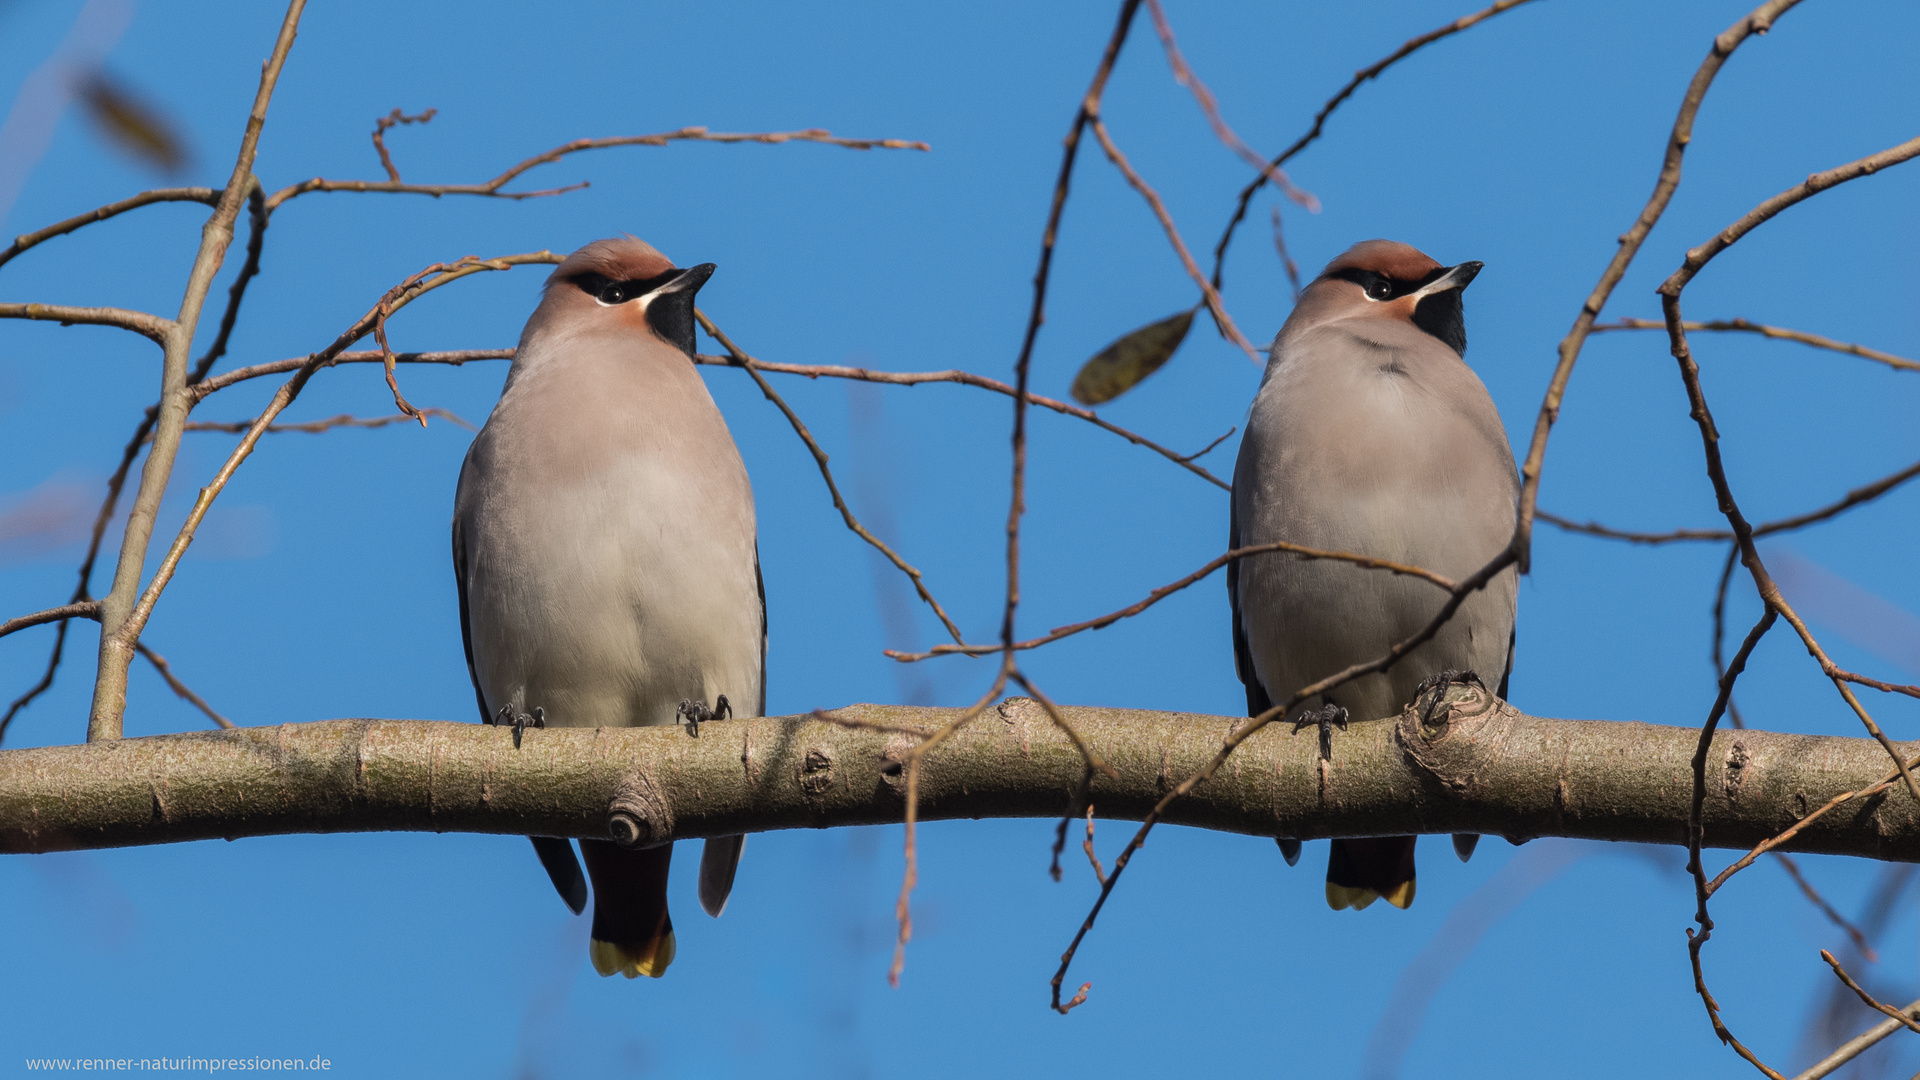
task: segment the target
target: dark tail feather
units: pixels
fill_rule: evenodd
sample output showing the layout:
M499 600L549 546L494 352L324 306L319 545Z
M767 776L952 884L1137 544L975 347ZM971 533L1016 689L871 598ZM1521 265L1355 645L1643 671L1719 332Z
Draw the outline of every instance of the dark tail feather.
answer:
M583 912L588 901L588 884L574 855L571 842L565 838L535 836L530 839L543 866L560 896L576 916Z
M1402 910L1413 902L1415 890L1414 856L1416 836L1337 839L1332 841L1326 885L1327 902L1334 911L1350 907L1360 911L1382 896Z
M735 876L745 838L744 834L709 838L705 841L698 883L698 895L704 911L717 919L725 908Z
M594 967L602 975L661 977L675 956L675 942L667 906L667 886L672 844L638 850L623 848L611 841L582 839L579 845L595 895L590 952Z

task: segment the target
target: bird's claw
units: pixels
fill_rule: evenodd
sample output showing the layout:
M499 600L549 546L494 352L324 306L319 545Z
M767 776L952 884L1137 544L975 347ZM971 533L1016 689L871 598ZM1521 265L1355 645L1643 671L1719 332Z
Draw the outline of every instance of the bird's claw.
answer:
M1319 728L1319 747L1322 760L1331 761L1332 728L1338 726L1343 732L1348 728L1349 713L1344 707L1333 704L1328 704L1319 709L1302 714L1293 724L1296 733L1303 728L1311 725Z
M512 728L514 745L517 750L521 745L524 732L528 727L545 729L544 708L536 707L531 713L519 712L509 705L503 708L486 722L492 726L507 726Z
M699 737L699 724L712 720L726 719L731 717L730 703L725 695L721 694L716 697L714 706L710 707L703 701L684 699L677 708L677 716L684 721L688 734L693 737Z
M1422 723L1430 725L1435 713L1443 704L1446 689L1453 684L1474 685L1484 691L1488 688L1475 671L1448 668L1428 676L1417 685L1414 701L1418 702L1427 696L1427 702L1422 712Z

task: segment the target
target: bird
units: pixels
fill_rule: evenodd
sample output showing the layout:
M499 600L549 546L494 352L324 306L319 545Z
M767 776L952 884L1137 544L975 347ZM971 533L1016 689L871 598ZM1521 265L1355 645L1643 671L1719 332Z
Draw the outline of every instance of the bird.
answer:
M1473 260L1447 267L1405 243L1370 239L1337 256L1310 284L1278 333L1249 413L1234 472L1228 550L1281 541L1415 565L1459 581L1479 571L1510 544L1517 517L1521 483L1504 427L1484 384L1467 365L1462 293L1484 265ZM1344 562L1272 552L1229 562L1227 580L1237 672L1245 687L1249 715L1259 715L1314 682L1380 656L1430 623L1449 597L1428 581ZM1392 716L1433 682L1498 677L1498 696L1507 696L1516 640L1517 572L1509 566L1466 600L1436 635L1383 672L1364 675L1299 704L1286 720L1320 724L1322 761L1331 754L1331 725ZM1380 897L1403 909L1414 901L1414 836L1334 839L1325 891L1329 907L1363 909ZM1300 841L1283 837L1277 841L1288 864L1298 862ZM1455 835L1455 853L1466 861L1479 837Z
M511 725L517 747L526 727L620 727L688 723L765 713L766 612L751 485L739 451L694 362L694 297L716 268L710 262L682 269L646 243L630 236L588 243L557 265L522 333L500 399L464 458L455 499L451 543L463 640L482 722ZM671 844L638 850L584 837L578 844L594 896L590 958L600 975L662 976L677 951L666 900ZM707 839L697 889L703 909L718 918L730 893L745 837ZM553 884L576 915L585 908L589 891L567 838L531 838Z

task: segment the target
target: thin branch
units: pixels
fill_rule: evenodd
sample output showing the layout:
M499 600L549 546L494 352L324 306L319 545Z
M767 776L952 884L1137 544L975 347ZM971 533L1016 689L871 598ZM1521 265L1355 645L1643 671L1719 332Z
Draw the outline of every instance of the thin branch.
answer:
M1285 150L1266 163L1276 170L1320 137L1328 117L1364 83L1377 77L1390 67L1428 44L1460 32L1529 0L1499 0L1489 7L1409 40L1388 56L1355 74L1317 113L1309 130ZM1238 226L1245 216L1252 198L1267 181L1263 174L1246 186L1239 195L1235 210L1215 248L1212 284L1217 289L1222 288L1222 276L1225 255Z
M1901 780L1901 772L1897 770L1885 774L1877 783L1836 795L1812 811L1802 816L1786 829L1762 841L1725 869L1710 882L1707 889L1709 897L1733 876L1749 866L1762 855L1781 847L1795 839L1807 828L1820 820L1833 810L1855 799L1869 799L1886 791ZM1916 757L1904 763L1908 769L1920 767L1920 757Z
M827 377L906 386L945 382L975 387L1012 397L1018 392L1013 386L987 377L956 369L924 372L891 372L835 365L803 365L768 361L755 358L754 363L760 371L799 375L812 379ZM1184 455L1104 419L1091 410L1029 392L1027 402L1085 421L1159 454L1223 490L1230 490L1232 485L1192 462L1204 453ZM696 363L739 367L743 365L733 358L699 354L694 357Z
M1434 636L1452 618L1467 597L1485 587L1494 577L1515 564L1516 555L1510 547L1471 577L1455 586L1445 604L1421 630L1392 646L1384 655L1354 665L1302 688L1269 709L1237 725L1205 767L1193 773L1169 791L1156 804L1114 864L1103 888L1066 951L1051 982L1052 1007L1063 1014L1085 997L1080 995L1064 1006L1060 1000L1061 986L1078 948L1091 929L1134 854L1142 849L1150 832L1176 802L1213 777L1243 743L1275 721L1286 717L1296 706L1361 676L1386 670Z
M1824 507L1798 515L1755 526L1752 533L1756 538L1795 530L1829 519L1855 507L1871 501L1920 475L1920 461L1873 483L1851 490L1841 499ZM1649 545L1657 545L1676 542L1729 541L1735 539L1732 530L1681 529L1662 533L1648 533L1614 529L1595 522L1579 523L1537 510L1535 518L1567 531Z
M1394 574L1419 578L1450 592L1458 587L1453 580L1423 568L1347 552L1323 550L1286 542L1273 542L1236 549L1215 558L1196 571L1170 584L1154 589L1146 598L1126 607L1094 619L1057 628L1042 637L1014 643L1011 648L1015 650L1032 649L1084 631L1101 629L1122 619L1136 615L1169 596L1199 582L1230 562L1264 553L1286 552L1307 560L1326 559L1347 562L1363 568L1384 570ZM961 644L939 645L924 653L908 653L886 650L885 655L900 662L915 662L942 655L984 655L1006 650L1008 645Z
M0 251L0 266L5 264L24 251L52 238L70 233L88 225L114 217L131 210L158 203L187 201L216 205L222 197L223 191L202 187L184 187L150 190L31 232L17 236L7 248Z
M383 417L359 418L346 414L305 422L269 425L265 430L267 434L288 432L321 433L343 427L372 429L414 421L417 417L402 413ZM188 431L207 431L233 433L244 433L252 428L253 420L230 422L189 422L184 429ZM476 426L451 411L434 407L416 409L418 415L438 416L470 431L477 430Z
M1828 951L1823 949L1820 954L1822 959L1829 965L1838 979L1858 996L1863 1003L1915 1032L1920 1034L1920 1024L1914 1018L1875 999L1850 976L1846 972L1835 957Z
M326 348L312 355L276 393L264 411L258 416L212 480L200 490L184 522L146 588L129 613L118 636L135 642L209 508L277 416L295 400L313 374L333 361L345 348L373 331L374 325L432 290L481 272L507 270L520 265L556 265L564 257L544 251L485 259L468 257L449 264L439 264L393 288ZM191 399L196 388L186 388L183 397Z
M1101 96L1137 12L1140 0L1122 0L1114 29L1106 45L1088 90L1083 96L1063 145L1063 155L1042 237L1040 257L1033 281L1033 298L1020 350L1017 356L1012 433L1012 466L1006 532L1006 588L1001 633L1010 664L1015 633L1015 616L1020 597L1019 582L1020 524L1025 508L1026 425L1032 352L1045 316L1045 302L1059 228L1069 194L1071 177L1084 129L1097 117ZM999 678L1004 679L1007 673L1004 667Z
M1776 620L1776 612L1769 607L1753 627L1719 681L1718 695L1700 731L1691 763L1692 780L1687 837L1689 858L1686 866L1695 883L1697 935L1691 926L1686 932L1695 990L1701 999L1717 1037L1773 1080L1784 1080L1736 1038L1721 1018L1719 1004L1706 985L1701 951L1715 928L1706 904L1713 891L1705 879L1701 852L1705 842L1706 765L1717 723L1728 706L1736 680L1744 670L1749 657Z
M1878 955L1860 929L1839 912L1815 889L1802 872L1794 858L1782 852L1774 852L1775 859L1791 878L1806 898L1831 922L1849 936L1854 945L1869 962L1878 963Z
M738 366L747 371L766 398L780 410L811 453L827 487L835 507L840 513L847 528L883 555L912 582L918 595L933 611L956 642L963 640L960 630L924 583L922 572L907 562L888 545L870 532L851 511L840 492L830 470L829 457L813 437L804 423L758 370L759 362L738 348L704 313L696 309L695 315L706 332L728 350Z
M1690 332L1745 332L1758 334L1769 339L1793 341L1814 347L1876 361L1898 370L1920 371L1920 362L1877 350L1805 332L1751 322L1743 318L1685 323L1684 328ZM1590 329L1594 333L1628 330L1666 330L1664 321L1633 318L1622 318L1613 323L1597 324Z
M1271 228L1273 245L1288 278L1293 301L1297 303L1302 292L1301 275L1298 266L1289 251L1284 238L1282 215L1277 205L1271 208Z
M1226 122L1211 91L1189 66L1179 48L1172 29L1158 0L1145 1L1176 81L1191 92L1217 137L1233 152L1293 201L1313 212L1321 208L1317 198L1295 186L1278 165L1270 164L1239 137Z
M265 233L271 219L265 208L264 195L257 177L248 176L249 236L244 263L229 289L228 298L214 341L194 365L188 377L188 384L193 385L203 380L216 362L226 354L231 334L237 321L238 313L250 282L259 272Z
M811 142L859 150L886 149L931 150L925 142L894 139L863 140L838 138L819 128L788 132L750 133L717 133L702 127L688 127L674 131L647 135L575 140L525 160L483 184L411 185L394 179L384 181L331 180L316 178L285 187L268 198L267 207L270 212L292 198L312 192L401 193L433 196L466 195L518 200L560 194L588 186L584 182L564 187L527 192L506 192L499 189L531 169L583 151L628 146L664 146L673 141L699 141L719 143L762 143Z
M153 439L125 528L111 588L101 600L101 633L98 665L88 724L88 741L119 738L122 730L128 675L143 620L136 597L161 499L170 480L188 409L189 350L199 323L204 302L233 238L233 225L249 190L258 142L275 86L294 40L305 0L290 0L269 59L263 65L259 86L247 119L233 170L214 211L202 229L200 243L189 274L179 311L164 340L164 363Z
M1709 262L1751 231L1784 210L1827 189L1920 156L1920 137L1828 171L1810 175L1805 182L1767 199L1705 243L1689 250L1682 264L1659 288L1672 354L1676 360L1706 455L1706 468L1721 511L1728 520L1746 566L1767 609L1785 618L1870 734L1883 745L1916 801L1920 801L1920 789L1909 772L1902 756L1850 689L1849 681L1897 691L1901 688L1844 672L1835 665L1773 582L1754 544L1754 531L1740 510L1727 478L1719 449L1720 436L1703 392L1698 364L1691 353L1680 305L1685 288Z
M1158 193L1140 177L1112 139L1097 111L1090 116L1089 123L1108 158L1148 203L1189 275L1202 291L1205 302L1221 333L1245 352L1255 365L1263 365L1265 361L1259 350L1246 339L1225 309L1218 292L1195 262Z
M1825 1058L1796 1076L1793 1080L1821 1080L1906 1025L1902 1019L1888 1019L1837 1048ZM1920 1016L1920 1000L1916 1000L1903 1011L1909 1016Z
M377 151L382 166L391 182L400 183L401 177L391 158L384 141L384 135L387 130L397 125L423 124L431 121L437 113L437 109L430 108L417 115L407 115L396 106L387 117L378 118L372 136L372 142Z
M64 326L77 324L112 326L139 334L164 346L173 324L170 320L144 312L110 307L86 307L32 303L0 303L0 318L7 318L57 322Z
M1715 37L1709 53L1690 81L1671 131L1655 189L1633 225L1618 239L1619 246L1558 348L1558 360L1541 405L1527 454L1521 466L1523 481L1518 520L1513 546L1522 574L1528 570L1533 521L1548 440L1560 410L1567 385L1591 327L1680 184L1684 154L1692 139L1693 124L1706 93L1725 62L1740 45L1756 34L1765 34L1782 14L1793 8L1801 0L1768 0Z
M191 387L196 403L221 390L251 379L297 371L314 361L312 355L246 366L205 380ZM460 366L470 362L493 360L511 360L515 354L513 349L487 349L428 352L403 352L391 354L397 363L416 363ZM320 363L321 368L353 363L385 363L387 355L378 349L353 352L341 352Z
M177 695L195 706L219 727L225 729L235 729L235 725L216 711L202 698L183 683L173 672L169 662L143 642L137 642L136 647L138 653L149 661L167 684Z
M1220 445L1237 431L1237 424L1230 427L1229 431L1218 437L1202 449L1190 455L1185 455L1174 460L1182 464L1187 464L1209 453Z
M31 627L74 618L99 619L99 605L94 601L72 603L17 617L0 623L0 638Z

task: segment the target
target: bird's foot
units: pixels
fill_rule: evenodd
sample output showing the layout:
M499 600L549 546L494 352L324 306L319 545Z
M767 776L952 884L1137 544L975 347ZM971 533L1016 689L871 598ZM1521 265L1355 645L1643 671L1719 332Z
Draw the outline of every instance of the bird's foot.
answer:
M1311 725L1318 727L1320 756L1323 761L1331 761L1332 728L1338 726L1343 732L1347 729L1349 716L1346 708L1332 704L1328 704L1319 709L1302 714L1294 723L1294 732Z
M1422 711L1422 724L1430 724L1436 711L1441 707L1448 687L1455 684L1478 686L1483 692L1487 689L1484 683L1475 671L1449 668L1428 676L1417 685L1414 701L1418 702L1426 697L1426 704Z
M700 724L712 720L726 719L731 717L730 704L725 694L716 696L715 703L711 708L703 701L684 699L677 708L677 714L684 722L689 735L698 738Z
M512 727L514 745L517 750L521 745L524 732L528 727L545 729L544 708L536 707L531 713L519 712L510 705L504 707L486 722L490 725Z

